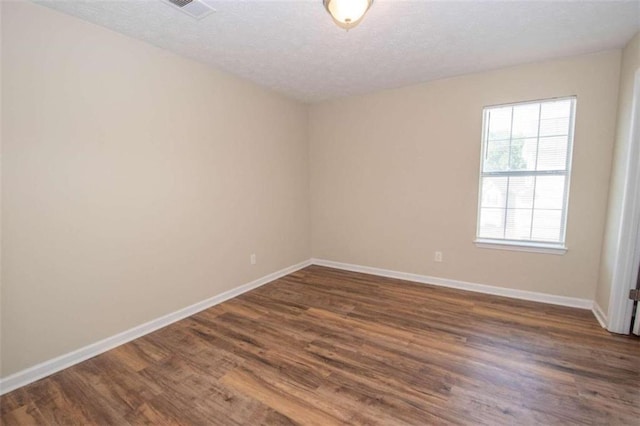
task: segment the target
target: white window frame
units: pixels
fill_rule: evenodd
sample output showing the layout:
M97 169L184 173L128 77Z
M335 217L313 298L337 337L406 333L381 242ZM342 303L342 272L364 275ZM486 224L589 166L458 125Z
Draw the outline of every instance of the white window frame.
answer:
M483 110L483 120L479 177L478 188L478 202L476 222L476 238L474 242L477 247L482 248L555 254L565 254L567 250L566 243L566 234L570 183L571 179L571 168L572 164L575 121L577 96L560 97L485 106ZM566 165L565 171L524 171L502 172L483 172L484 161L488 135L488 123L487 116L490 109L560 101L570 100L571 104ZM479 237L482 200L482 191L483 177L492 176L551 176L555 175L566 175L561 224L561 242L543 242L528 240L518 240L494 238L485 238Z

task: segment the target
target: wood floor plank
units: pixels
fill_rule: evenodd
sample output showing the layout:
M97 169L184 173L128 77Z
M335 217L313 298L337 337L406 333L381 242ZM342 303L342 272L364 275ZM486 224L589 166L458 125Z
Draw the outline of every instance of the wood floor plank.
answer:
M327 426L343 424L345 423L333 417L317 408L312 401L307 401L280 388L270 381L266 380L250 371L241 367L229 373L222 379L224 383L242 392L246 395L259 400L273 409L300 423L308 425Z
M10 411L8 411L2 415L2 419L0 424L21 424L34 425L47 423L46 421L35 404L32 402Z
M12 392L1 397L0 411L0 415L3 415L11 411L13 411L23 406L28 405L32 401L30 396L27 392L25 388L21 388Z
M617 336L603 330L589 311L485 295L350 272L311 266L22 388L0 397L1 425L65 424L100 425L154 424L169 425L419 425L452 424L471 425L577 424L640 425L640 338Z

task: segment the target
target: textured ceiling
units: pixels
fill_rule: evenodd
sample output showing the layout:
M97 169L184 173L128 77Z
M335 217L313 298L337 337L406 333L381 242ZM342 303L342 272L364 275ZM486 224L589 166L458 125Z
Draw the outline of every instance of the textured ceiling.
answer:
M376 0L362 23L349 32L339 29L325 12L321 0L222 0L204 0L218 11L199 22L159 0L37 0L36 2L208 64L303 101L317 101L389 88L544 59L599 51L623 46L640 27L640 0L622 1L428 1Z

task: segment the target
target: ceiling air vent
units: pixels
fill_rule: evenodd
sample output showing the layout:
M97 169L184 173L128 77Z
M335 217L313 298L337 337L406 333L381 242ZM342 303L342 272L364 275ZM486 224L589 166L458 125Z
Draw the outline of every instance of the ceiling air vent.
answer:
M214 9L206 4L200 0L164 0L165 2L170 4L178 9L183 12L196 19L201 19L216 11Z

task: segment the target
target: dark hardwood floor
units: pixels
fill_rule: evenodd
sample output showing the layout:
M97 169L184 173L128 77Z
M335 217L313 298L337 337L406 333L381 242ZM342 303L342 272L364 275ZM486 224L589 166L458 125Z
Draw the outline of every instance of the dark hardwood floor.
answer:
M150 424L289 425L380 424L384 425L479 424L497 425L550 424L611 424L640 425L640 339L611 335L599 327L591 312L441 288L312 266L1 397L2 424Z

